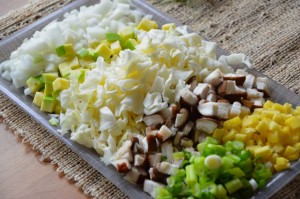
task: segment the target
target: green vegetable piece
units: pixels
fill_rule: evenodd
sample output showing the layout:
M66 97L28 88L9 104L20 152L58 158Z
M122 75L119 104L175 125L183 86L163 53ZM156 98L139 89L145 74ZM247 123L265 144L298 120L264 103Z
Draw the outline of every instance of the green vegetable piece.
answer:
M52 96L53 89L52 82L45 82L45 87L44 92L45 96Z
M39 107L41 106L43 98L44 98L44 93L42 92L36 92L33 100L33 104L34 104Z
M66 62L59 64L58 67L60 74L61 77L66 77L70 75L71 69L70 65Z
M45 96L42 101L40 110L45 112L52 113L53 113L55 109L56 101L57 100L53 97L47 96Z
M30 77L26 82L26 83L28 87L31 91L33 94L37 92L38 91L43 88L43 81L42 83L41 78L35 77Z
M232 168L234 165L234 161L230 158L228 156L224 156L223 158L222 156L222 166L225 168Z
M129 39L124 43L123 48L126 49L134 50L136 45L137 45L137 41L134 39L131 38Z
M69 88L70 86L70 81L64 78L57 78L54 82L53 80L52 87L53 85L53 90L54 92L59 91L61 91Z
M227 192L225 188L224 188L222 184L218 184L220 185L217 185L217 190L215 196L217 199L223 199L227 198Z
M58 126L58 124L59 124L57 119L53 117L51 117L51 120L50 118L49 123L53 126Z
M92 58L94 61L98 61L97 60L99 56L99 54L98 53L94 51L90 51L89 54Z
M232 194L242 188L243 186L242 181L241 183L240 179L234 179L230 181L226 183L225 182L225 187L230 194Z
M167 160L168 159L167 156L163 155L165 156L162 156L161 160L162 162Z
M73 46L70 42L70 44L65 44L56 48L56 52L59 57L69 56L73 56L77 53L74 50Z
M87 49L83 48L81 49L77 52L77 53L79 57L79 58L83 58L83 59L88 57L89 55L89 51Z
M58 73L43 73L42 76L44 82L50 82L50 83L54 81L58 76Z
M56 113L54 114L61 114L59 113L63 111L63 110L59 101L57 101L54 112Z
M227 172L233 175L235 179L236 178L240 178L245 176L245 174L239 167L235 167L233 168L228 170Z
M189 164L191 165L187 165L186 168L186 182L188 186L189 184L189 186L194 184L198 182L198 180L195 170L195 165L193 164Z
M116 41L121 39L120 35L116 33L108 32L110 33L106 33L105 36L107 41L112 42Z
M184 152L175 152L172 154L173 160L179 160L184 159Z

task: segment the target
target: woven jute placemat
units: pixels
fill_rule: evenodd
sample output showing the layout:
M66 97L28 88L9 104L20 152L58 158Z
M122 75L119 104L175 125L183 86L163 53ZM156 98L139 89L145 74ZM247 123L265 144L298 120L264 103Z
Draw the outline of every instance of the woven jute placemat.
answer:
M264 0L260 1L244 0L180 0L149 0L153 5L189 27L209 40L215 41L224 49L230 52L242 52L252 57L255 68L277 81L298 94L300 93L300 79L299 75L300 69L300 1L294 0ZM81 187L85 194L98 198L128 198L125 194L89 165L53 136L46 129L36 122L8 99L0 91L0 116L5 124L16 134L23 137L23 141L31 144L34 150L40 151L43 160L50 160L51 164L57 165L57 171L64 173L67 179L74 181L77 186ZM73 1L71 0L34 0L23 7L0 18L0 40L31 23ZM300 197L300 181L299 176L282 189L277 192L273 198L295 199Z

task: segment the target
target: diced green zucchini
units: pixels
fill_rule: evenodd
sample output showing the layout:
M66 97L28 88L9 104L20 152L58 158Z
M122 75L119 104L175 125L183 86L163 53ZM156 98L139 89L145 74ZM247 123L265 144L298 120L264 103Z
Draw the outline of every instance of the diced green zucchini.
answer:
M59 57L68 57L75 56L76 53L74 49L72 44L71 43L69 44L65 44L56 48L56 52Z
M58 73L43 73L42 76L44 82L52 82L58 77Z
M54 82L53 80L52 87L53 85L53 90L54 92L63 90L68 89L70 85L70 81L64 78L57 78Z
M60 74L61 77L66 77L70 75L71 68L69 64L66 62L59 64L58 67Z
M104 60L108 60L111 57L112 53L111 49L110 48L107 44L103 43L101 44L96 48L95 52L100 56L104 58Z
M46 96L45 96L42 101L41 106L41 111L47 112L49 113L53 113L55 109L56 103L56 99L54 97Z
M141 20L137 27L138 30L142 30L149 31L152 29L157 29L158 27L157 23L154 21L147 19L145 19L145 18Z
M45 82L45 87L44 92L45 96L52 96L53 89L52 82Z
M134 50L136 45L137 45L137 41L134 39L131 38L127 40L124 45L123 48L126 49Z
M43 80L42 82L41 78L37 77L30 77L26 82L26 83L28 87L31 91L32 93L36 93L38 91L43 88Z
M43 98L44 98L44 93L42 92L36 92L34 96L33 103L34 104L39 107L41 106Z

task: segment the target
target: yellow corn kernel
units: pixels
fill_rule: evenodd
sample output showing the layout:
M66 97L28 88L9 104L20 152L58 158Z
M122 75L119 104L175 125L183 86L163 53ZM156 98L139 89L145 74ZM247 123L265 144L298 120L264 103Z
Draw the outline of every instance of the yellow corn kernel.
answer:
M162 30L167 31L171 29L172 30L174 30L176 27L175 23L167 23L169 24L165 24L162 26Z
M246 143L247 139L247 135L246 134L238 133L236 134L235 135L235 139L233 140L237 140L240 141L244 143Z
M261 156L264 160L268 160L272 155L272 148L271 150L270 146L262 146L264 147L260 147L254 150L254 155L257 156Z
M289 160L283 157L277 157L276 160L276 165L275 163L274 167L277 172L290 168L290 165Z
M225 133L225 130L224 129L220 129L219 128L215 129L215 130L212 137L218 140L219 144L221 142L223 134Z
M268 100L264 103L263 108L265 109L272 108L272 107L274 103L272 101Z
M241 117L236 116L238 117L235 117L224 122L223 126L225 127L223 128L230 129L236 128L241 126L242 122L240 118Z
M242 123L242 127L254 127L258 124L259 120L259 116L257 115L248 115L250 116L245 116L247 117L243 118Z

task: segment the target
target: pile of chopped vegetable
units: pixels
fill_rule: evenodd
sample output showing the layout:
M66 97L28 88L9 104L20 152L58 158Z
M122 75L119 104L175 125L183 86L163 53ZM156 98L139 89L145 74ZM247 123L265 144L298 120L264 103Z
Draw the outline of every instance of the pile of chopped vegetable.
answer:
M144 191L157 198L250 198L257 188L263 188L275 172L290 168L290 161L299 160L300 142L300 108L293 109L290 104L281 105L267 100L271 95L266 77L256 77L245 69L234 71L230 65L243 64L252 67L248 57L242 54L216 57L216 44L204 40L197 34L188 32L186 27L177 27L171 23L160 26L149 16L145 16L139 11L132 8L129 1L102 0L100 4L88 7L83 7L66 14L64 20L53 22L27 40L15 51L11 55L10 59L0 65L2 77L13 82L16 87L25 87L24 94L33 96L33 104L51 115L49 122L53 125L59 125L61 134L71 133L71 139L87 147L95 149L105 164L114 166L118 172L126 173L125 178L132 183L143 184Z

